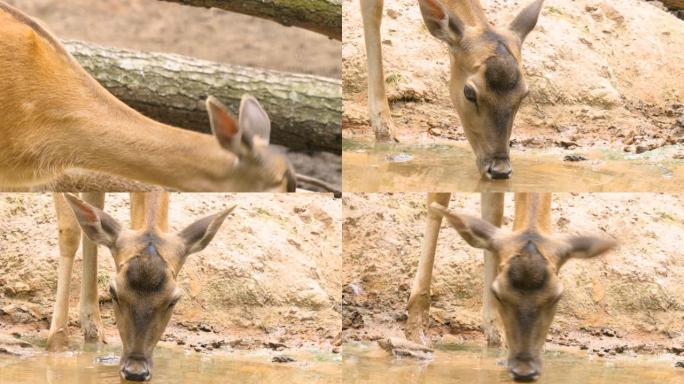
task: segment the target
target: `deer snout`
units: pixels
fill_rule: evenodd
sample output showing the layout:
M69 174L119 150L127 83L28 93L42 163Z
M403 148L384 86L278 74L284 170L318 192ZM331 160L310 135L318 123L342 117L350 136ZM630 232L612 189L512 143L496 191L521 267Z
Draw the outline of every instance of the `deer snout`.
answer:
M536 381L539 377L541 372L537 363L533 360L514 360L510 366L509 370L512 377L515 381L522 382L527 382Z
M127 358L121 369L121 375L125 380L134 381L146 381L151 378L150 365L146 359L142 358Z
M512 168L510 163L510 159L507 157L505 158L496 158L490 161L486 169L486 174L487 178L495 180L500 179L509 179L512 172Z

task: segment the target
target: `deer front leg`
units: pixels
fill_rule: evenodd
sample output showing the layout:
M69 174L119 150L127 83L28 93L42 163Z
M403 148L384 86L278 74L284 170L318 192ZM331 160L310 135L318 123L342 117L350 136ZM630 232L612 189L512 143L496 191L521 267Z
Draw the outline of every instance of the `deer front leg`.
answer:
M83 274L80 294L79 311L79 316L81 328L84 335L84 341L87 343L105 343L104 328L102 323L99 305L97 279L98 255L97 244L93 243L87 236L83 236ZM104 206L104 193L94 192L94 193L82 193L83 200L96 207L102 209Z
M436 202L448 208L450 193L440 193L438 194L428 194L427 203L427 219L418 267L416 276L413 283L408 303L408 317L405 331L405 335L408 340L428 346L430 342L426 332L429 325L430 289L436 246L442 219L442 215L433 214L429 208L432 203Z
M67 345L68 339L68 314L70 283L74 258L78 247L81 235L81 231L71 210L62 194L53 194L57 218L58 230L58 239L60 255L56 298L48 336L47 347L49 351L57 351L62 349Z
M368 79L368 100L369 116L370 122L375 134L376 140L381 141L397 141L395 132L395 128L391 118L389 106L386 95L385 86L385 79L383 67L380 28L382 20L382 13L384 4L384 0L360 0L367 59Z
M483 329L488 346L501 346L502 339L496 323L496 314L495 299L490 288L496 277L498 272L498 267L494 255L488 251L484 251L484 276L483 309ZM504 203L504 193L482 193L481 200L482 218L498 227L502 226L503 219Z

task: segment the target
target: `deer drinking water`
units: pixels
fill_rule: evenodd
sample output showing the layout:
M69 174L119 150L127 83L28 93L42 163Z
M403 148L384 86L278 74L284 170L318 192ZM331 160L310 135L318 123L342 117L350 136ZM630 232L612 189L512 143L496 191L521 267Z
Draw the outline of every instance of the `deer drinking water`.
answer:
M497 337L493 320L496 312L503 325L505 337L508 348L508 366L511 376L517 381L532 381L538 378L542 370L541 352L563 288L558 276L560 268L571 258L588 259L603 254L616 246L615 240L601 236L567 236L551 234L551 194L535 194L519 193L515 195L515 214L512 232L500 228L503 215L503 194L484 195L482 201L483 216L488 220L447 210L450 194L428 194L428 216L417 274L412 286L408 306L408 316L405 333L408 340L425 345L430 343L425 333L429 323L430 291L436 246L442 218L446 218L448 222L470 246L485 250L485 269L483 309L485 322L483 327L488 341Z
M48 350L58 350L64 347L67 340L69 289L73 262L81 236L81 229L85 233L83 255L83 275L80 302L80 321L86 342L104 342L104 330L100 317L97 288L97 245L102 245L110 249L116 268L116 276L110 283L109 291L112 298L116 321L123 347L120 363L120 374L124 379L139 381L148 380L151 376L153 351L171 317L174 306L182 296L177 284L177 277L188 256L205 248L211 241L234 206L221 212L201 219L177 233L170 233L168 226L168 194L163 192L131 193L131 229L127 229L113 218L98 208L71 195L54 194L59 231L60 260L59 264L57 296L48 336ZM104 194L86 194L86 198L101 208L104 203Z
M71 167L105 173L185 191L295 191L297 180L291 164L284 153L269 144L271 126L268 116L255 98L246 95L242 100L238 120L233 117L225 106L210 95L206 100L213 136L177 128L151 120L119 101L87 73L54 37L40 23L7 4L0 2L0 149L0 188L28 188L53 181Z
M509 152L509 143L514 119L522 100L527 96L528 91L522 66L521 47L527 35L535 26L544 0L537 0L522 10L506 28L497 28L490 25L478 0L418 0L422 16L429 32L448 46L450 63L449 93L460 118L467 138L476 156L478 169L483 176L489 179L508 179L512 171ZM360 0L368 65L368 96L369 116L377 141L397 140L385 91L380 30L384 0Z

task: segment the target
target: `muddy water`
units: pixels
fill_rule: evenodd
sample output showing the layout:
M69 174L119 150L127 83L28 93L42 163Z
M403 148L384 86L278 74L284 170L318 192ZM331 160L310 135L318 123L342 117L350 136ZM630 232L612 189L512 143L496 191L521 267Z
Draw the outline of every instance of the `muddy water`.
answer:
M209 356L196 353L186 353L173 347L158 347L155 353L151 383L278 383L306 383L323 384L340 382L340 364L338 355L303 352L288 354L296 359L296 362L283 364L271 363L273 354L269 352L242 354L213 355ZM92 384L120 383L125 382L119 377L118 354L120 350L108 347L107 351L93 352L68 352L56 354L41 353L35 356L20 358L0 355L0 383L36 383L63 384L67 383Z
M474 384L513 383L503 364L504 352L496 349L485 349L475 346L443 347L437 350L432 360L427 362L392 357L386 352L375 345L356 345L344 345L343 360L343 383L365 383L422 384L463 383ZM624 384L628 383L651 384L684 383L684 369L674 368L672 359L653 357L621 357L612 359L592 358L582 352L546 352L544 356L545 369L538 383L569 384Z
M587 192L641 192L657 190L664 192L680 191L684 186L684 160L672 160L672 155L683 150L681 146L665 147L638 155L603 149L566 150L560 149L541 150L537 149L512 150L513 175L511 179L494 181L482 180L476 168L473 153L467 145L433 145L375 144L345 140L343 144L343 187L346 192L410 192L443 191L481 192L528 191ZM564 160L566 155L579 155L587 159L573 162Z

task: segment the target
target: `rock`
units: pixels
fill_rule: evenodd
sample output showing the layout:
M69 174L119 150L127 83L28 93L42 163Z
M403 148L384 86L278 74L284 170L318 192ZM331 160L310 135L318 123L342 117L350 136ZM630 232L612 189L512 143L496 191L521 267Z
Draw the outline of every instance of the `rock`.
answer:
M564 161L573 162L577 162L589 160L587 158L581 155L575 154L570 154L572 155L567 155L564 157Z
M636 153L639 154L646 152L650 149L649 148L648 146L641 145L637 145L635 149Z
M277 355L272 358L272 362L279 363L288 363L297 361L293 357L285 355Z
M378 339L378 345L385 350L395 356L402 357L409 357L421 360L430 360L433 356L433 349L424 346L404 339L397 338L393 338Z
M679 361L675 363L674 367L677 368L684 368L684 361Z

